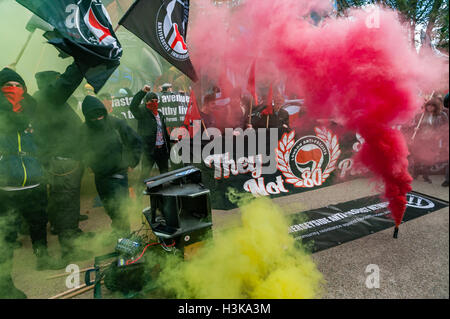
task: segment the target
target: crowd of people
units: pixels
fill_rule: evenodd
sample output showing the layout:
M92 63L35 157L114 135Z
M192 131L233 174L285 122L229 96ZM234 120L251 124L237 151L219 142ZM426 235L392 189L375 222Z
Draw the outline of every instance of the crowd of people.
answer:
M84 95L81 105L81 113L72 107L75 91L83 81L83 75L74 62L67 67L63 74L49 70L35 74L38 90L31 96L24 80L15 70L5 67L0 73L0 298L26 298L25 294L14 285L11 275L13 251L19 244L17 238L23 223L27 224L36 261L36 270L61 269L71 263L92 257L94 253L86 249L74 248L74 242L79 238L90 238L94 234L83 232L78 223L86 216L80 215L80 198L82 178L87 169L92 171L96 189L105 210L111 220L112 237L126 236L130 231L130 223L124 208L129 197L129 171L141 163L140 182L147 178L155 163L160 173L168 172L171 146L175 142L170 139L164 114L159 109L159 96L147 84L133 96L129 109L137 122L137 132L124 120L112 115L112 96L106 92L96 96L93 89L88 83L83 87ZM234 90L225 105L221 107L223 97L219 89L215 87L202 100L200 112L204 128L217 128L222 131L225 127L256 128L278 128L279 136L291 130L288 112L282 108L286 98L277 90L263 90L258 104L251 96L243 95L240 90ZM437 94L425 102L423 112L417 116L411 126L411 167L414 178L421 175L429 182L430 166L439 154L448 161L448 94L443 98ZM47 249L47 224L58 238L61 249L61 257L50 256ZM161 92L170 92L171 84L161 86ZM446 178L442 186L448 186L448 164ZM123 92L128 96L132 94L129 90Z
M19 245L17 241L23 218L29 230L37 270L60 269L71 263L92 257L94 253L74 246L76 239L84 236L91 237L91 233L85 233L79 228L80 214L80 197L81 181L86 168L91 169L95 177L95 185L106 212L111 219L114 236L124 235L130 231L128 219L121 208L128 196L128 169L134 167L139 163L143 146L142 138L123 120L110 116L104 103L86 88L86 96L82 103L83 121L69 103L74 92L83 80L83 76L74 62L61 74L51 71L36 73L38 91L31 97L27 85L22 77L12 69L6 68L0 71L0 187L0 298L26 298L25 294L14 286L11 276L13 249ZM49 256L47 248L47 225L50 221L52 231L58 236L61 249L61 257Z

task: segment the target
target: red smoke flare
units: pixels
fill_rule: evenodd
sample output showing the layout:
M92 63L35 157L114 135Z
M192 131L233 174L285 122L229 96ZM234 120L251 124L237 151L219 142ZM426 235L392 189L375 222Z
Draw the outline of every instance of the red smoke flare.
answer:
M191 22L190 39L192 60L196 68L201 68L203 73L213 78L219 75L220 64L229 61L226 66L241 77L237 80L244 93L251 82L243 70L256 63L258 76L256 85L267 87L267 83L281 82L285 84L285 95L294 94L304 99L310 118L332 119L345 126L347 130L358 133L366 140L356 159L374 173L384 184L385 197L389 200L389 206L396 224L400 225L406 206L406 193L411 190L412 179L408 173L408 149L402 133L391 127L404 124L411 120L420 108L419 91L430 92L440 84L440 76L448 66L442 66L431 57L422 57L412 50L407 29L400 24L396 13L373 7L370 11L356 10L350 12L351 19L327 17L318 27L310 24L310 13L312 9L322 15L330 11L328 0L311 1L289 0L278 1L268 0L247 0L244 5L232 10L214 7L206 1L198 5L208 13L197 12Z

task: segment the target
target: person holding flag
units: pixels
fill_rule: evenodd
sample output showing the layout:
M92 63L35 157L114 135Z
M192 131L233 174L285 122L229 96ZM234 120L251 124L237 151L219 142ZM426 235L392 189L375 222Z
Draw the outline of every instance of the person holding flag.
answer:
M75 249L73 241L84 233L79 227L80 213L80 201L81 181L84 170L80 162L78 142L74 135L82 124L81 118L68 103L69 99L83 80L83 76L76 64L72 62L63 74L52 71L45 71L35 74L39 90L33 96L37 102L37 110L34 122L41 151L41 157L46 174L49 187L48 206L49 217L52 228L57 235L61 246L62 257L67 264L79 260L83 260L91 257L91 253L83 249Z
M46 209L47 200L42 165L37 154L39 150L35 140L35 132L30 124L36 108L36 102L27 92L27 87L22 77L12 69L4 68L0 73L0 298L26 298L25 294L14 286L11 276L13 252L20 226L19 218L21 214L28 223L33 251L37 258L36 270L53 269L62 269L66 264L49 257L47 250L47 224L48 220Z
M286 110L282 109L285 100L282 94L277 90L275 90L275 94L273 94L272 85L264 96L263 100L265 105L258 115L253 121L255 128L278 128L280 137L286 132L290 131L289 120L289 114ZM256 110L260 109L262 106L257 106Z
M141 137L144 144L142 166L141 181L148 176L155 162L161 174L167 172L169 168L168 164L170 156L170 139L166 125L166 121L164 115L158 109L158 95L152 91L150 85L145 85L140 91L135 94L130 105L130 110L135 118L138 122L138 133ZM144 106L139 106L144 99Z

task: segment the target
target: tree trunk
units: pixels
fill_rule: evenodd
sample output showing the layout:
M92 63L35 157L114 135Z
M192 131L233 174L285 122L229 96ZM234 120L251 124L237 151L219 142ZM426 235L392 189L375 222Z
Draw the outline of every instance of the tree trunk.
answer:
M434 27L436 20L438 16L439 10L442 4L443 0L435 0L429 16L429 19L427 24L426 33L425 31L426 35L425 43L423 43L423 45L428 44L431 48L432 36L432 31Z

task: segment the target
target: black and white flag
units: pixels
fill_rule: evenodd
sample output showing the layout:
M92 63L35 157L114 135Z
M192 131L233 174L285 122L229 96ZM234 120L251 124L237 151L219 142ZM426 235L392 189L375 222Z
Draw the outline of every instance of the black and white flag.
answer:
M122 48L113 30L108 13L100 0L15 0L19 3L31 11L49 24L54 27L51 38L49 38L49 42L67 54L73 56L78 65L85 76L87 81L93 86L96 92L100 90L111 75L120 63L120 58L122 54Z
M190 59L186 42L186 38L189 14L189 0L136 0L119 22L122 25L146 43L157 52L171 64L189 77L192 81L197 81L197 76Z

